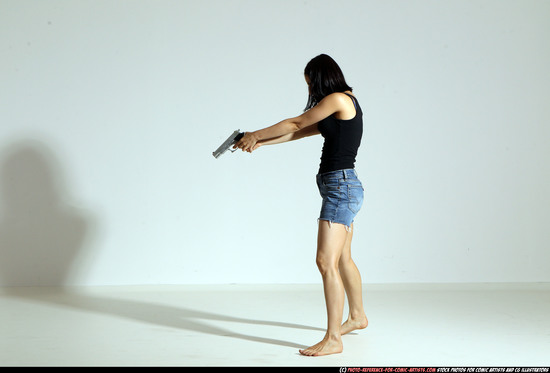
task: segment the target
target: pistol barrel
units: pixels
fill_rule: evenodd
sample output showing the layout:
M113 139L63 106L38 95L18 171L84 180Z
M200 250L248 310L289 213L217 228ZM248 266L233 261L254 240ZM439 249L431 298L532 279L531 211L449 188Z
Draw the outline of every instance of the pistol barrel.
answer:
M237 130L232 133L212 154L216 159L224 153L233 145L239 141L244 135L244 132L240 132L240 130Z

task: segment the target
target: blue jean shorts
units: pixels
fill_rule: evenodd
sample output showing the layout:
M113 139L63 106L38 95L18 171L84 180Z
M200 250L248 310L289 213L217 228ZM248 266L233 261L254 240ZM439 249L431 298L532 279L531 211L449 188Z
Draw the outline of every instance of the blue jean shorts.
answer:
M358 178L356 171L353 169L345 169L319 174L317 176L317 183L321 196L323 200L319 220L325 220L331 223L338 223L350 228L363 203L364 194L364 190L361 182Z

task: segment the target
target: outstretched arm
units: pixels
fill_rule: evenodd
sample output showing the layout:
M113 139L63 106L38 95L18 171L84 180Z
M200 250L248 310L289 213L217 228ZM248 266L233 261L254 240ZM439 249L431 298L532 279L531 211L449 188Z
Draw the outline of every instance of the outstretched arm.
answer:
M263 140L258 141L252 150L256 150L259 147L265 145L273 145L296 140L315 135L320 134L317 124L314 124L296 132L291 133L281 136L269 139Z
M247 132L245 135L234 147L250 152L257 148L256 144L261 141L269 140L283 137L280 142L289 141L292 137L287 138L286 136L300 131L317 124L320 121L333 114L342 110L345 106L345 95L334 93L324 98L321 102L311 109L297 117L286 119L274 125L254 132Z

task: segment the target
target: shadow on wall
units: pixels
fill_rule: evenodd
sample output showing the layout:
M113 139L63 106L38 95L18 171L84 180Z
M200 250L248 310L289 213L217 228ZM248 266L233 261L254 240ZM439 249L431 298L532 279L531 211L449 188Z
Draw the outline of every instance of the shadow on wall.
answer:
M87 214L67 204L61 167L51 150L41 142L33 141L23 141L12 145L0 152L0 286L65 286L75 268L74 262L82 253L85 239L90 228L91 220Z

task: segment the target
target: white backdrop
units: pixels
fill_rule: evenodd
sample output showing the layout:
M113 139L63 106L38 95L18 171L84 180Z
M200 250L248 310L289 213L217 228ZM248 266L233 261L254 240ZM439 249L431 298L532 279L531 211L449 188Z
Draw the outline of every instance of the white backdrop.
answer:
M542 0L379 1L211 0L202 1L134 0L0 0L0 285L80 285L206 283L309 283L321 281L315 265L316 230L320 199L315 184L322 137L261 149L255 154L226 154L216 161L210 153L235 129L255 130L300 113L307 102L307 90L302 73L307 61L321 52L336 58L364 109L365 132L356 167L366 189L365 204L356 221L353 251L365 283L550 281L550 146L550 2Z

